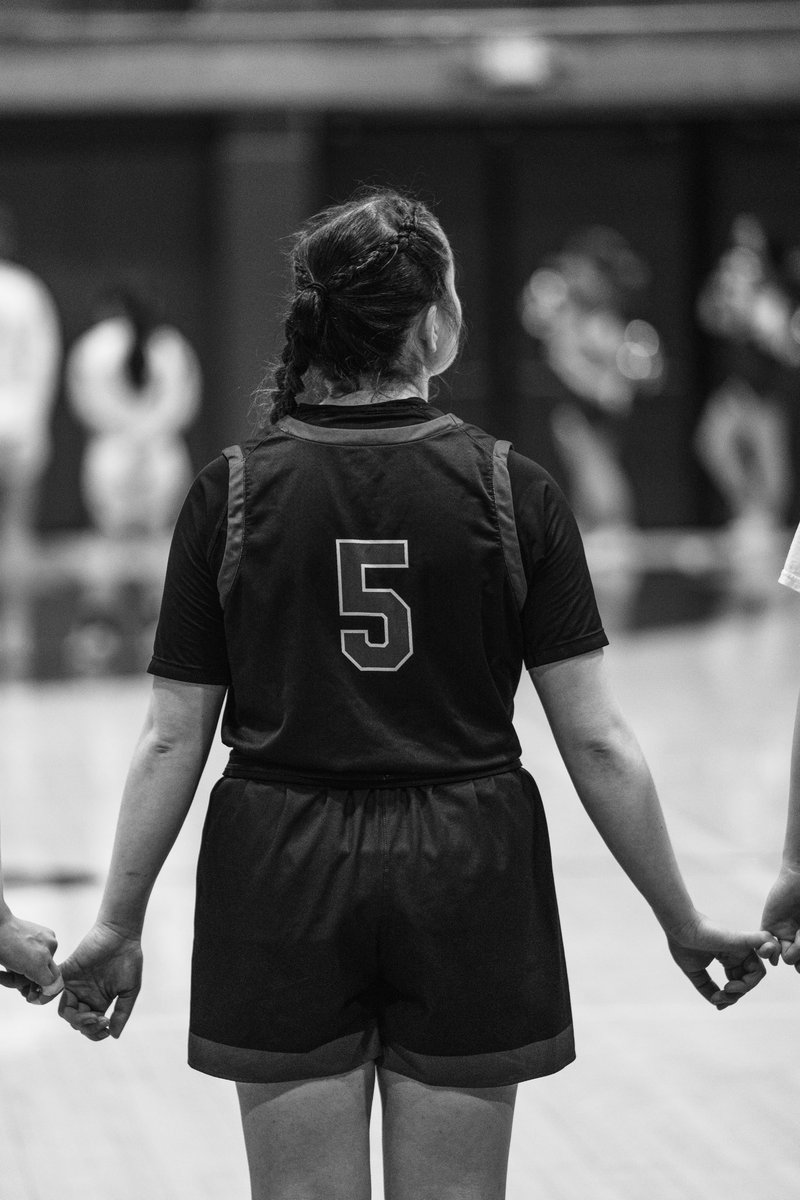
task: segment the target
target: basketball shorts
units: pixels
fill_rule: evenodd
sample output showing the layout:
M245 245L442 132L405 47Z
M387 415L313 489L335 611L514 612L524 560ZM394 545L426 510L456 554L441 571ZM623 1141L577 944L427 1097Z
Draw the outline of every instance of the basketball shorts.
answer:
M575 1058L570 1005L545 818L538 790L527 772L514 770L493 777L440 785L366 790L328 790L235 778L220 779L212 793L199 856L189 1042L189 1065L211 1075L246 1082L279 1082L337 1075L369 1062L431 1085L467 1088L501 1086L556 1072Z

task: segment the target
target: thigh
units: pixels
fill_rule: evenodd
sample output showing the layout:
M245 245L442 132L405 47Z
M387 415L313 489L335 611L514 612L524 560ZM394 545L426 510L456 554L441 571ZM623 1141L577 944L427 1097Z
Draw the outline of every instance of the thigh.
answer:
M375 1076L374 1064L370 1063L344 1075L276 1084L236 1084L254 1200L370 1200L370 1168L369 1123Z
M457 1089L431 1086L381 1068L379 1078L383 1107L383 1145L386 1200L504 1200L508 1160L516 1094L516 1085L477 1089Z

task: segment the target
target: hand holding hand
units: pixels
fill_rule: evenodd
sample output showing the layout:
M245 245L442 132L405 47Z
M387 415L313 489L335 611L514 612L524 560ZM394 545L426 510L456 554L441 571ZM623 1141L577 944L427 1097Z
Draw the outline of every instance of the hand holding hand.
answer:
M6 907L0 919L0 963L7 969L0 972L0 985L18 989L29 1003L44 1004L53 999L63 988L61 975L53 959L58 942L52 930L17 917Z
M100 1041L110 1036L118 1039L126 1025L141 987L142 955L139 937L126 933L99 922L89 932L61 967L64 983L64 992L59 1005L59 1015L90 1040ZM113 1010L109 1016L105 1015L113 1003Z
M762 958L774 961L778 948L776 940L765 929L754 933L735 933L717 925L698 912L696 917L678 930L667 934L670 951L674 960L703 997L720 1010L730 1006L755 987L765 977L766 971ZM706 970L715 958L724 967L727 981L721 989Z
M800 973L800 869L784 865L772 886L766 900L762 920L763 927L770 930L780 944L780 954L784 962L795 967Z

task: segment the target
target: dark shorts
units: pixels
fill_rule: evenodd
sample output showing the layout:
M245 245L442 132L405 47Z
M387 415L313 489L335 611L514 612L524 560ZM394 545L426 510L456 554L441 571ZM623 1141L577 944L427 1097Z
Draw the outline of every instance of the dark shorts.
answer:
M369 1061L427 1084L454 1087L501 1086L556 1072L575 1058L569 996L544 813L535 783L525 771L517 770L488 778L436 786L331 791L230 778L219 781L212 794L199 858L189 1049L190 1066L212 1075L246 1082L279 1082L341 1074Z

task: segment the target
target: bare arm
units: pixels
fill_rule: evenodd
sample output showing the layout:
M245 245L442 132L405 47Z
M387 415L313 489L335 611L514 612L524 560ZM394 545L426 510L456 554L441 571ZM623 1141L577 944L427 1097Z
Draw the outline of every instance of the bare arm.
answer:
M791 755L789 795L787 820L781 867L778 875L769 892L762 917L762 924L781 941L782 958L800 972L800 696L796 710Z
M140 936L152 887L186 817L209 752L226 690L224 686L191 684L156 678L144 727L135 750L123 792L109 872L96 923L62 967L65 989L59 1012L68 1022L95 1041L109 1035L119 1036L131 1012L141 984L141 957ZM104 1014L115 1000L114 1012L109 1023Z
M210 749L226 690L224 686L191 684L156 677L145 722L133 756L123 793L111 861L98 919L126 933L140 934L151 889L188 813Z
M652 908L666 934L674 958L701 993L719 1008L733 1001L763 976L764 968L752 952L768 941L766 933L736 935L711 924L695 907L685 885L676 860L652 776L634 734L623 715L608 683L602 650L534 669L531 674L560 752L581 801L612 854ZM725 964L729 980L723 992L715 986L705 969L714 956Z
M4 898L2 865L0 862L0 966L5 968L0 974L0 985L19 989L30 1003L42 1003L53 999L61 989L61 976L53 960L53 955L57 947L57 940L52 930L17 917L11 910Z
M583 805L614 857L651 906L666 932L677 931L696 915L676 861L651 773L633 732L626 721L609 685L602 651L596 651L562 662L534 669L531 673L561 756Z

